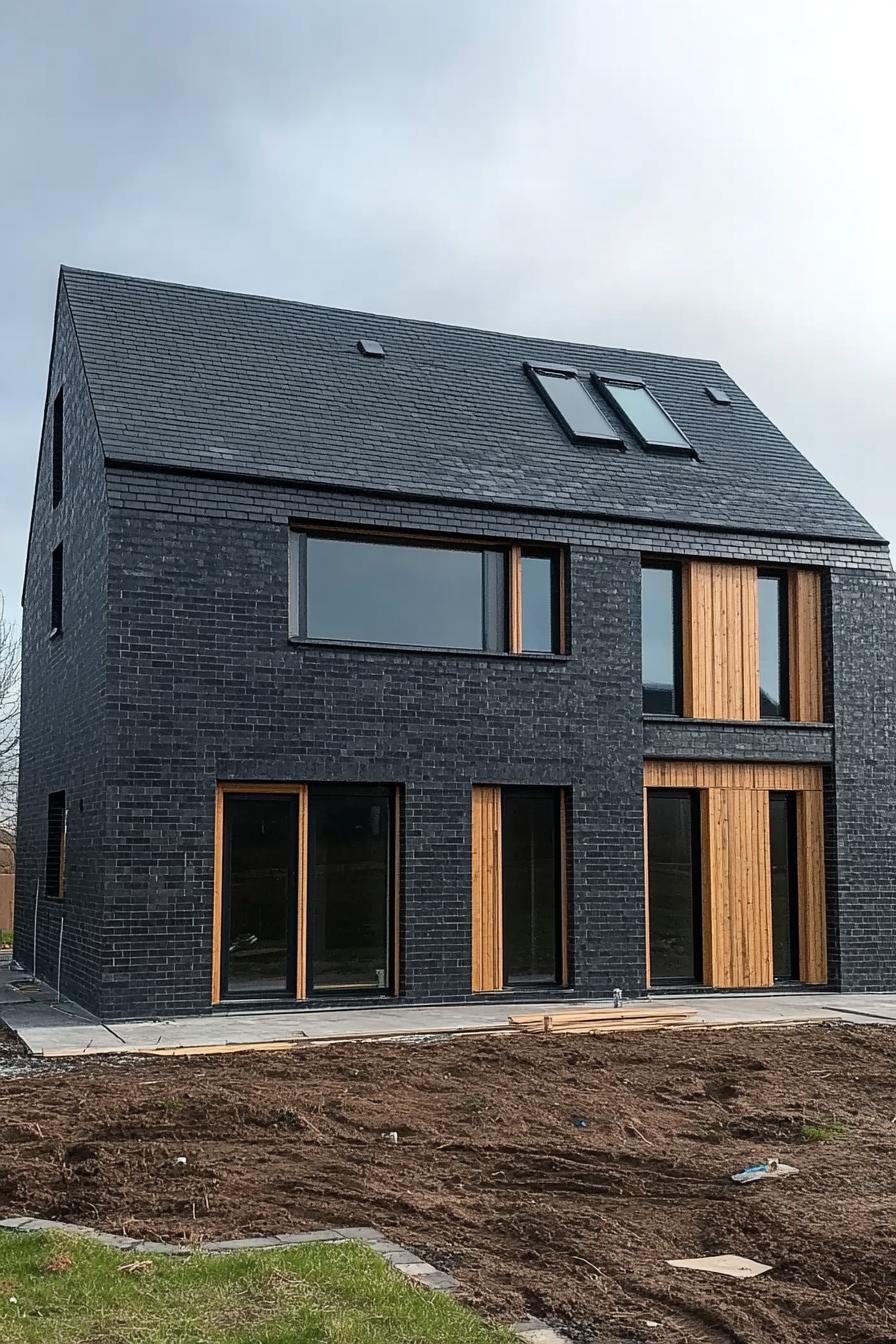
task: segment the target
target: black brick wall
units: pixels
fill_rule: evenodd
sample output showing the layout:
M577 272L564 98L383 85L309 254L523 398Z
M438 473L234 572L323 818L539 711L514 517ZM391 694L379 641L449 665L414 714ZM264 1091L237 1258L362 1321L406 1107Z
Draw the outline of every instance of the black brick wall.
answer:
M403 787L402 993L415 1002L468 996L470 979L470 787L474 782L561 785L571 790L571 946L575 993L643 990L642 764L644 755L834 763L827 818L832 955L846 988L896 988L891 841L896 801L892 707L895 612L893 575L883 548L761 538L309 492L303 489L121 469L107 471L108 521L105 525L96 442L85 403L78 414L82 461L78 487L66 489L71 551L65 636L53 650L42 626L46 598L43 560L61 524L50 517L41 465L26 614L26 675L21 856L16 955L30 965L30 890L41 862L47 791L63 787L86 807L71 812L62 988L109 1018L204 1011L210 995L215 780L390 781ZM562 659L302 646L288 639L288 521L304 518L564 543L570 547L571 651ZM835 727L642 721L640 695L639 565L644 551L832 567L824 598L830 627L824 655ZM53 974L57 920L42 919L38 971ZM66 366L68 405L79 405L77 371ZM56 361L67 359L63 328Z
M102 454L70 317L64 304L59 309L41 445L29 549L22 631L22 709L14 946L15 956L29 971L34 970L34 903L39 884L44 891L48 793L65 789L69 815L65 894L61 902L38 901L36 973L56 984L61 919L64 913L61 971L64 991L92 1010L101 1008L100 969L104 959L103 902L105 868L106 820L104 706L107 585L106 581L107 515ZM52 402L64 382L64 480L62 501L53 510L51 491ZM62 635L50 639L50 555L60 541L64 549L64 626Z

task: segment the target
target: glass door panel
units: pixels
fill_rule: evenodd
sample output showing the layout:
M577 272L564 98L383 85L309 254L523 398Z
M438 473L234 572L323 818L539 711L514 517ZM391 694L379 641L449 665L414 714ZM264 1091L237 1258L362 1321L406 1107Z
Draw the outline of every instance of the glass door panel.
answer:
M226 794L224 801L224 861L223 886L222 993L237 997L294 994L296 961L295 920L297 901L297 798L287 795L247 794Z
M772 908L773 965L775 980L799 980L798 920L798 890L795 835L796 831L795 798L793 794L772 792L769 797L770 845Z
M699 797L696 793L662 789L648 791L648 884L651 982L669 981L698 983L702 979L701 932L701 900L699 854Z
M504 788L502 792L503 914L504 978L506 985L557 984L561 978L559 947L560 933L559 798L556 790L520 789Z
M390 992L392 985L392 875L393 841L392 791L388 788L320 787L309 789L309 871L308 900L309 948L308 963L310 993Z

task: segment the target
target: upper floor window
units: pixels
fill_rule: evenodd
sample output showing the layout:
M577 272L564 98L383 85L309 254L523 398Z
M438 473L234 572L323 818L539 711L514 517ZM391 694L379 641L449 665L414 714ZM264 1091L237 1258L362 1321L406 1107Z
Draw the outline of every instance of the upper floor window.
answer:
M622 447L619 434L609 421L595 399L580 379L576 369L550 365L533 365L526 363L525 368L529 377L555 417L573 441L609 442Z
M641 575L641 623L643 708L645 713L677 715L682 712L681 695L681 624L680 569L677 564L644 562Z
M50 624L51 634L61 633L63 625L63 547L61 543L54 548L51 557L51 579Z
M54 509L62 499L63 489L64 435L64 389L60 389L53 403L52 424L52 504Z
M636 436L643 447L666 450L696 456L689 441L657 399L640 379L594 375L594 380L603 394Z
M560 652L560 552L528 551L515 547L443 542L405 538L387 539L293 532L291 538L291 635L304 639L380 645L496 652ZM511 620L511 604L519 618Z
M789 715L789 679L788 675L789 653L788 576L783 572L760 572L758 576L759 655L759 697L761 718L787 719Z

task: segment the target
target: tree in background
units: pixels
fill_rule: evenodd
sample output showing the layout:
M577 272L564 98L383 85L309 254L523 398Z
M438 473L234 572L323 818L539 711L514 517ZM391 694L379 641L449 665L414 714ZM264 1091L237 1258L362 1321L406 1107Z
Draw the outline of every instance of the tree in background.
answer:
M12 623L6 618L3 597L0 593L0 827L14 833L15 825L19 740L19 697L20 641Z

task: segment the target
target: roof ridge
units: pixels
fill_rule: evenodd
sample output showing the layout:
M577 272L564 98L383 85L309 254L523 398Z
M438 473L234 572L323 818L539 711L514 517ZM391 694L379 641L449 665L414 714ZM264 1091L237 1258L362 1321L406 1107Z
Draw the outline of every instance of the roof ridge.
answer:
M433 319L323 304L301 299L291 299L249 291L240 291L114 272L103 271L60 264L60 275L76 275L220 297L259 301L289 308L311 309L320 313L412 324L439 331L451 331L491 338L496 337L566 347L575 346L583 349L600 349L609 353L667 360L673 363L699 364L730 376L717 360L695 355L672 354L668 352L603 344L584 340L542 336L494 328L473 326L452 322L441 322Z

